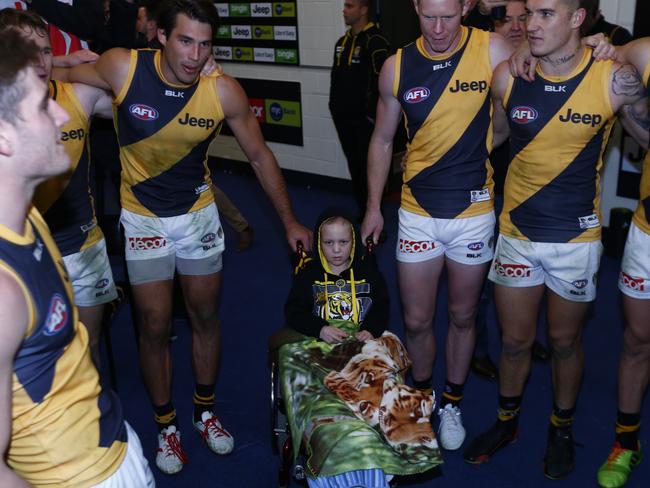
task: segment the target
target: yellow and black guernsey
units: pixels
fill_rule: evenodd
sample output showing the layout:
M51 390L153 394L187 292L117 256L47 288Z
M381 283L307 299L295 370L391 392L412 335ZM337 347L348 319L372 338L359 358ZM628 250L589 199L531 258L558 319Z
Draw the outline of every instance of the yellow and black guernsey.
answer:
M400 103L405 117L408 139L408 153L400 206L406 210L420 215L446 219L472 217L490 212L493 208L492 194L493 190L492 169L489 160L492 143L491 104L489 94L492 75L489 53L490 33L462 26L458 47L452 53L442 56L431 56L426 52L422 36L415 42L396 52L393 94Z
M122 168L121 201L123 208L141 215L161 217L171 217L195 211L205 207L214 201L211 189L210 173L207 166L207 150L224 117L217 91L215 76L201 77L192 85L173 85L164 80L160 66L160 50L132 50L129 73L123 88L114 101L114 120L119 143Z
M60 255L40 214L33 207L26 222L24 235L20 235L0 225L0 269L13 277L23 290L29 313L29 323L22 343L16 354L13 365L11 438L7 455L7 464L30 483L36 486L69 487L85 487L94 485L107 478L119 467L126 452L126 434L120 404L115 394L100 387L97 372L90 358L86 328L80 325L73 298L73 292Z
M65 256L79 252L97 243L104 236L97 224L89 183L90 173L89 145L88 140L89 120L78 99L71 84L52 80L49 85L50 97L59 103L69 115L69 121L63 126L61 139L72 164L69 170L40 184L35 191L33 201L47 222L60 252Z
M510 163L505 185L504 208L500 218L500 233L522 240L553 243L588 242L599 240L601 232L600 205L600 173L602 158L615 118L611 104L609 91L613 62L593 62L591 49L585 49L577 67L568 77L546 77L538 67L536 79L532 82L511 79L504 98L504 104L510 128Z
M641 230L650 235L650 150L647 150L643 165L641 182L640 187L640 200L634 215L633 217L633 221ZM643 79L645 83L648 95L650 98L650 62L644 70Z

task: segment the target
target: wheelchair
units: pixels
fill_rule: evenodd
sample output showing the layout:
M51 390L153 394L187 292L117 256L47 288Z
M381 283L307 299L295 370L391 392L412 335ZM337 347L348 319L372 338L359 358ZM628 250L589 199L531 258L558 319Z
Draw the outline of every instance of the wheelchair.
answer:
M300 454L294 464L294 445L287 417L286 408L282 396L282 391L279 373L279 348L283 345L304 340L305 336L291 329L283 328L274 333L268 340L268 352L270 375L271 444L274 455L279 456L278 483L279 488L288 487L292 478L302 484L306 485L307 472L304 463L306 459ZM298 242L297 250L293 258L292 268L294 277L311 258L307 254L302 243ZM375 250L375 244L370 235L366 241L365 257L373 255Z

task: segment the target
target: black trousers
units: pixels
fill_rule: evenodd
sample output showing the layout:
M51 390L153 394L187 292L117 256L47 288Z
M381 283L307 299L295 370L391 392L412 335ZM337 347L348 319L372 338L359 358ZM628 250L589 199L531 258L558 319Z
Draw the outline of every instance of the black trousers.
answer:
M368 149L374 126L365 116L357 117L335 117L333 119L341 145L347 161L352 183L354 197L357 203L360 216L361 219L365 213L368 192L367 187L367 165Z

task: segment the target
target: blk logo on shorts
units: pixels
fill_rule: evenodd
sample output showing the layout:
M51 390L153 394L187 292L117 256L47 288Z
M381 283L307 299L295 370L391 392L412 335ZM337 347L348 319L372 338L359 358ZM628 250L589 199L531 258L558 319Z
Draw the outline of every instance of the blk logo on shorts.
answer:
M153 237L128 237L129 250L149 250L160 249L165 247L167 243L165 238L158 236Z
M425 252L433 250L435 247L435 243L432 241L413 241L402 239L400 239L399 244L399 252L407 254L413 254Z
M67 324L69 315L67 306L62 296L57 293L52 297L44 330L44 334L48 336L53 336L62 330Z
M521 279L522 278L529 278L532 273L532 268L528 266L524 265L516 264L505 264L501 263L499 259L495 259L493 267L494 270L497 275L509 278Z

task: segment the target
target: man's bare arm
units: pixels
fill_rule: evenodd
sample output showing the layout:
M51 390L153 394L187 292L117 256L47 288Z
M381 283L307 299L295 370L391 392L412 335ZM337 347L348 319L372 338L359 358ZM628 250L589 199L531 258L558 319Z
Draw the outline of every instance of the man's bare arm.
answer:
M510 72L507 60L498 66L494 73L491 89L491 94L493 109L493 147L496 148L502 144L508 139L510 131L506 113L503 104L503 100L508 84Z
M490 34L490 62L493 70L503 62L509 59L514 54L514 48L508 41L499 34L494 32Z
M93 116L98 116L104 118L112 119L113 115L112 110L112 98L106 91L92 86L78 83L74 83L73 86L75 93L87 116L90 120Z
M216 79L218 91L226 120L242 149L248 158L259 181L275 208L284 226L290 246L295 250L298 241L302 241L305 246L310 250L312 241L312 233L300 224L295 218L287 192L285 182L275 157L264 141L258 122L250 110L248 99L243 89L233 78L223 75Z
M383 219L380 208L383 191L388 175L392 158L393 139L401 117L401 107L398 101L393 95L393 87L395 64L395 56L391 56L385 62L379 75L379 99L377 105L377 117L375 126L369 146L368 159L368 193L367 208L362 225L361 235L363 243L370 234L376 244L383 227Z
M2 292L0 296L0 341L0 453L2 457L0 464L0 486L25 487L31 486L18 476L6 463L6 453L10 440L12 428L12 382L14 357L24 337L28 322L28 310L24 295L18 283L4 270L0 269L0 288Z
M643 73L650 62L650 37L645 37L633 41L622 46L616 46L616 59L623 64L628 63L633 65L639 73Z
M619 110L619 119L627 132L645 149L649 149L650 127L650 107L647 99L643 99L635 104L625 105Z
M119 48L115 48L107 51L100 56L96 63L88 63L79 65L70 69L68 75L68 81L72 82L81 83L108 91L117 96L120 92L127 78L130 64L130 50Z
M615 63L612 70L612 74L610 86L610 95L613 109L618 113L625 128L644 147L648 146L648 132L650 125L648 121L648 103L647 92L640 75L636 68L630 64L623 64Z

